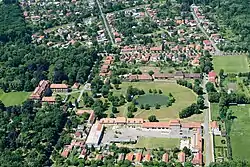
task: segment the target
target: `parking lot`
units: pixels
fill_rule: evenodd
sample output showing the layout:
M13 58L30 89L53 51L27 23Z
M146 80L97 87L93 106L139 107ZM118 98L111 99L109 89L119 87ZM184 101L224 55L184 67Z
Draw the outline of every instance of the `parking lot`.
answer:
M142 128L135 128L123 126L113 126L111 127L107 127L106 129L101 143L104 144L108 144L112 142L118 142L116 143L125 142L130 142L134 141L135 143L140 137L144 137L153 138L151 137L158 138L182 138L182 136L173 132L172 132L169 130L160 131L154 130L142 130Z

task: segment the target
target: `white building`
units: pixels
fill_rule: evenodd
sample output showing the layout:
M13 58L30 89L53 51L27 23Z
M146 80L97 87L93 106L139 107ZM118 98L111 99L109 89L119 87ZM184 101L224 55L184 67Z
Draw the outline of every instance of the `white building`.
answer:
M103 126L104 125L97 123L93 125L91 129L87 139L85 143L87 146L91 147L93 145L94 147L98 147L99 144L101 140L103 133Z

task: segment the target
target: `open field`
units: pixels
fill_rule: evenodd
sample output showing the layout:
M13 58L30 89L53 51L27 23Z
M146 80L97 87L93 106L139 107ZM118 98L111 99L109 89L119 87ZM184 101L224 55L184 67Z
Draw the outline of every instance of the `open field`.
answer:
M248 63L247 58L245 55L241 55L239 56L214 56L213 59L214 68L217 73L221 70L219 69L225 69L223 70L227 73L232 73L247 72L249 71L249 67Z
M157 104L164 105L166 105L168 101L168 97L164 95L156 94L145 94L147 95L139 96L140 97L136 98L136 101L139 105L144 104L142 105L148 104L153 107Z
M29 97L30 93L31 92L14 92L4 93L1 89L0 94L0 100L6 105L4 106L19 105L21 104Z
M175 147L179 147L180 143L180 139L176 138L149 138L141 137L135 145L135 148L157 148L161 147L170 149Z
M171 107L161 106L161 108L157 110L153 107L152 106L150 110L146 110L138 108L138 112L134 113L135 117L147 119L149 115L156 115L157 119L161 120L168 121L171 119L175 119L179 117L178 115L179 111L185 108L191 104L196 102L196 94L191 90L185 87L178 85L175 83L169 83L158 81L160 82L123 82L120 86L121 90L114 90L114 95L126 94L127 87L131 85L136 88L143 89L147 94L149 89L154 89L158 90L161 89L163 93L161 94L166 96L170 93L173 93L172 94L176 100L176 101ZM120 112L117 116L126 116L127 112L127 106L128 104L125 105L118 108ZM203 120L202 114L198 114L200 115L195 115L189 118L188 119L192 121L199 121Z
M212 103L210 104L211 108L211 119L214 120L218 120L219 112L219 107L218 103Z
M250 149L247 148L250 148L250 111L250 105L245 105L247 106L233 106L229 108L232 109L233 113L233 115L237 117L233 122L231 129L230 138L231 136L231 142L233 154L233 158L237 159L235 158L245 159L249 161L250 161Z

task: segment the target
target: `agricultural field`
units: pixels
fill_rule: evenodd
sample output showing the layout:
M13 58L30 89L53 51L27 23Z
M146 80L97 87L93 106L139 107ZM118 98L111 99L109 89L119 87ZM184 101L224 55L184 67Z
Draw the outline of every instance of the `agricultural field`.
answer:
M213 59L214 68L217 73L221 70L219 69L225 69L223 70L227 73L231 73L248 72L249 70L249 66L247 58L245 55L241 55L237 56L214 56Z
M136 88L144 90L146 94L149 94L149 89L154 89L159 90L159 88L162 92L162 95L168 96L170 92L176 100L171 107L166 107L166 105L162 105L160 109L156 109L152 106L150 110L140 109L140 106L138 106L138 110L134 113L135 117L147 119L150 115L156 115L157 118L162 121L168 121L172 119L175 119L179 117L178 115L179 111L185 108L191 104L196 102L196 94L189 89L176 84L177 83L156 82L123 82L120 86L121 90L114 90L114 95L118 95L119 96L121 94L125 95L128 87L130 85ZM128 103L123 106L119 107L118 109L120 112L116 115L119 116L126 116L127 112L127 107L129 103ZM195 115L189 118L188 119L188 120L193 121L200 121L203 119L202 114L198 115ZM154 97L150 100L154 101Z
M0 99L5 105L6 106L18 105L22 104L25 100L27 100L30 94L30 92L12 92L6 93L1 90L0 93Z
M250 111L250 105L245 105L247 106L234 106L229 108L232 109L234 117L235 116L237 117L235 118L232 124L230 136L231 138L231 143L233 155L234 160L235 159L239 158L241 159L245 159L249 161L250 161L250 149L246 149L246 148L250 148Z

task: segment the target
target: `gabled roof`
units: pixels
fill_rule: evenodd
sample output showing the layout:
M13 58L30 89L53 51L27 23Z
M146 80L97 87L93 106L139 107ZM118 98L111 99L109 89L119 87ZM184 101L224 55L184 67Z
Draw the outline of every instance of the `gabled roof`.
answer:
M64 84L51 84L50 87L52 89L68 89L68 85Z
M164 153L162 157L162 161L164 162L168 162L169 161L169 157L168 153Z

